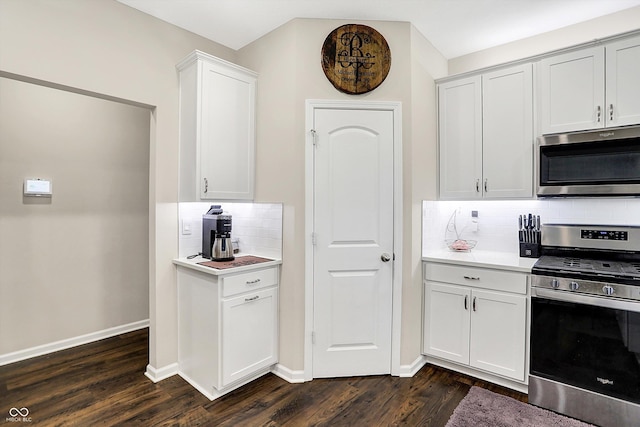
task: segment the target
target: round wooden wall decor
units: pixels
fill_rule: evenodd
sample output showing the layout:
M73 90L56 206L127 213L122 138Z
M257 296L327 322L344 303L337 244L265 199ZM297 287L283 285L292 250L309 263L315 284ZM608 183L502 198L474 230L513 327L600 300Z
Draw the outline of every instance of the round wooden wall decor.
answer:
M326 76L336 89L349 94L361 94L369 92L378 87L387 77L391 64L391 55L389 47L384 37L374 29L366 25L348 24L334 29L326 38L322 47L322 67Z

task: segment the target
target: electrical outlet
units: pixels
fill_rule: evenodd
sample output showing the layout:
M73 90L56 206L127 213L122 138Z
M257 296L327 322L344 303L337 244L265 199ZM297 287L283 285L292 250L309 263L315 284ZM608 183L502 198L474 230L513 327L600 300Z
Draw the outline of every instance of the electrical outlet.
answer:
M479 232L478 231L478 220L479 214L477 210L472 210L471 213L471 231L475 233Z

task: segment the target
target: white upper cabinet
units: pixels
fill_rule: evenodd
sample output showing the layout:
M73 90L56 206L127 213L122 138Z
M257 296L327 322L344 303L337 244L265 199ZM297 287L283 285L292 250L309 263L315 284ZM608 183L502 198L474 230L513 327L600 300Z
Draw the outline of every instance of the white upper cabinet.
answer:
M546 134L593 128L604 126L604 114L602 110L604 103L604 51L601 47L597 47L543 59L540 63L540 111L541 133Z
M257 77L256 73L199 51L195 51L177 65L180 74L180 201L221 200L250 200L254 199L255 163L255 101Z
M620 126L640 123L640 41L640 37L633 38L546 58L540 61L539 93L540 97L540 125L542 134L548 134Z
M439 160L440 198L458 200L488 198L527 198L533 196L533 95L532 64L526 64L444 83L438 85L439 121Z
M527 198L533 196L533 150L534 144L533 121L533 89L532 64L526 64L489 73L483 75L483 197L494 198Z
M482 155L482 92L480 75L466 78L438 85L439 121L439 159L440 199L473 199L481 197Z
M620 126L636 124L640 124L640 36L632 39L623 40L606 46L606 122L607 126Z

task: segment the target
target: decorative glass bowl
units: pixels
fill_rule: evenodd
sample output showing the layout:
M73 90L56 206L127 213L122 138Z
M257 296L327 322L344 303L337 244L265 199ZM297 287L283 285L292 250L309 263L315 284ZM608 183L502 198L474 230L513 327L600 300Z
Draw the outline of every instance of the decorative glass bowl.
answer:
M476 246L477 242L478 241L474 240L454 239L456 240L445 240L446 245L450 250L458 252L468 252Z

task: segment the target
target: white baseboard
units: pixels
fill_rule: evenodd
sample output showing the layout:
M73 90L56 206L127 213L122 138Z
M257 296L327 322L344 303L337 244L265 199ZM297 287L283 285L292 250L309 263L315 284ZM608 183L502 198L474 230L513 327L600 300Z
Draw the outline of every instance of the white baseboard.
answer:
M152 382L156 383L179 373L179 367L178 363L172 363L172 364L159 368L155 368L149 364L148 364L146 368L145 374Z
M149 327L149 319L139 321L75 337L54 342L6 354L0 355L0 366L6 365L39 356L81 345L133 331Z
M413 377L427 362L427 358L423 355L419 355L411 364L407 365L402 365L401 364L398 377Z
M305 382L304 375L304 370L295 371L285 367L280 364L276 364L274 368L270 371L275 375L281 378L290 383L301 383Z
M427 356L427 363L428 363L458 372L462 373L469 376L477 378L515 390L528 395L528 375L525 377L527 381L521 382L505 378L470 367L434 357Z
M225 387L219 391L215 387L211 387L211 391L207 390L187 375L178 370L177 374L211 401L216 399L224 395L269 373L269 368L267 367L240 381Z

